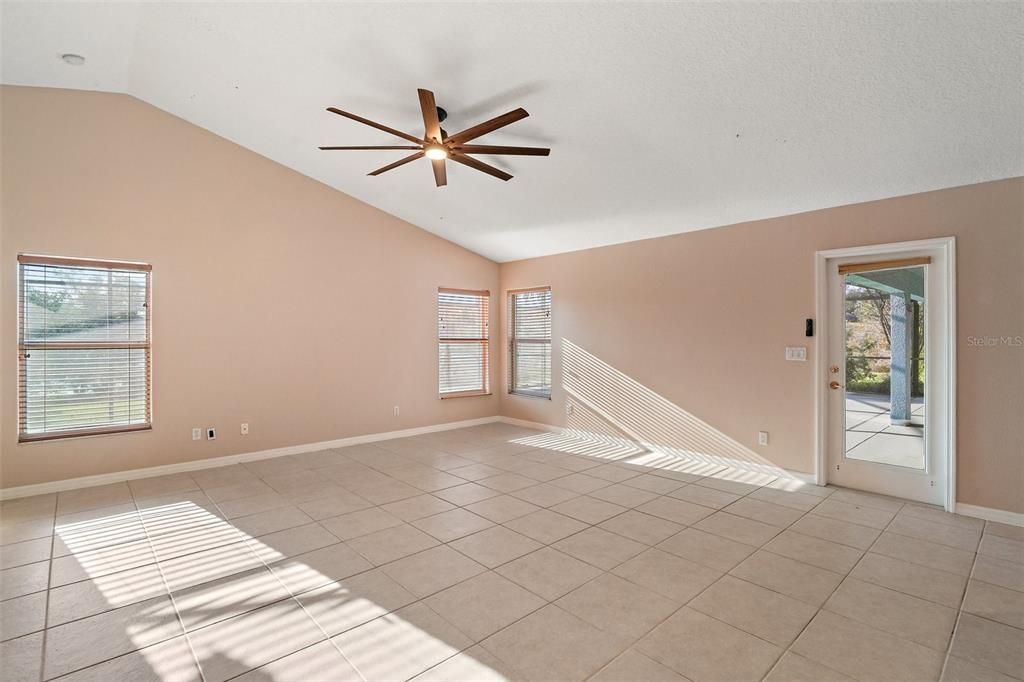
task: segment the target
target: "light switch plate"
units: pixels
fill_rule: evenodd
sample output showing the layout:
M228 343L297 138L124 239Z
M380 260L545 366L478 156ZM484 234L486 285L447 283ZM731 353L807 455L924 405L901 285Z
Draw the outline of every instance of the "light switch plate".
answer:
M785 359L788 361L806 361L807 357L806 353L807 351L806 347L786 347L785 352Z

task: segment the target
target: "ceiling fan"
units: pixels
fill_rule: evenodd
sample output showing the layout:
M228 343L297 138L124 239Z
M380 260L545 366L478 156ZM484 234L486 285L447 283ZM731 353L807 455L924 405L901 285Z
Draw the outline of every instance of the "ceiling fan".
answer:
M369 173L370 176L376 176L425 156L431 161L436 185L440 187L447 184L445 160L451 160L506 181L514 176L470 156L474 154L548 156L551 150L547 148L482 145L468 143L475 139L529 116L525 109L519 108L449 136L440 126L448 114L436 104L433 92L423 89L417 89L424 122L424 136L420 137L403 132L331 106L326 110L383 131L413 143L412 145L370 146L320 146L319 150L416 150L412 154Z

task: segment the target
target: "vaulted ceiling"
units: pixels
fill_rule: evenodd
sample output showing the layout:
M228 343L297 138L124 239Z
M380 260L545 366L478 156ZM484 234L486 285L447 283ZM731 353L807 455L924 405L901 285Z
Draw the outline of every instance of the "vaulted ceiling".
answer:
M662 4L426 3L2 3L2 82L127 93L488 257L504 261L680 232L1024 174L1024 87L1022 83L1024 12L1020 3L666 3ZM450 116L444 127L452 132L522 105L532 117L480 139L478 143L551 146L550 158L480 157L516 175L507 183L450 163L448 187L437 189L427 162L412 163L376 178L365 173L400 157L402 152L320 152L318 144L400 144L387 135L324 111L333 105L409 132L421 132L417 87L431 88ZM87 57L83 66L69 66L58 57L70 51Z

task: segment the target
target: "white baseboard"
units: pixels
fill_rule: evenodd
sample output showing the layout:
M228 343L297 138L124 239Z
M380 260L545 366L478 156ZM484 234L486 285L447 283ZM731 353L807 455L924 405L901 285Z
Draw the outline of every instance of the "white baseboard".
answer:
M557 427L552 425L513 418L504 416L499 416L497 421L512 425L544 431L558 433L564 431L564 427Z
M782 468L786 473L790 476L808 485L818 486L816 474Z
M1024 513L1013 512L1004 510L961 503L957 503L955 509L956 513L985 520L999 522L1016 526L1024 526ZM499 421L517 426L550 432L559 433L565 432L565 428L542 423L534 422L502 416ZM815 474L782 469L788 475L806 484L817 485ZM594 437L607 440L616 440L613 438L594 434Z
M956 503L956 513L963 515L1010 525L1024 527L1024 513L1013 512L1004 510L961 503Z
M328 441L316 442L265 450L116 472L15 487L0 490L0 500L11 499L76 489L151 477L219 467L289 455L418 435L503 421L499 416L481 418L350 437Z
M555 433L566 433L566 428L547 424L502 416L497 419L503 423ZM785 469L778 467L772 467L778 471L782 471L787 475L805 484L812 485L817 485L815 474ZM751 466L739 461L727 461L720 458L723 465L762 473L770 473L766 467ZM640 446L648 447L649 444L623 439L596 434L587 434L594 439L609 442L621 440L623 445Z
M0 490L0 500L4 500L76 489L177 473L213 468L289 455L450 430L491 423L502 423L554 433L562 433L566 429L553 425L501 416L490 416L481 418L350 437L252 452L123 471L8 488ZM956 513L986 520L1024 527L1024 514L1003 510L961 503L956 504ZM783 469L788 475L807 484L816 485L814 474ZM610 437L594 434L595 439L615 440Z

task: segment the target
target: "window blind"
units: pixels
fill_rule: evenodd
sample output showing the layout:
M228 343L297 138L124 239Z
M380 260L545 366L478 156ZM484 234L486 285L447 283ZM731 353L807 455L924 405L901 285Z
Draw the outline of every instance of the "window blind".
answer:
M19 255L19 442L145 429L151 426L150 265L142 264Z
M509 292L509 378L509 393L551 398L551 287L543 287Z
M438 295L439 396L443 398L487 394L489 389L489 291L483 291L439 288Z

